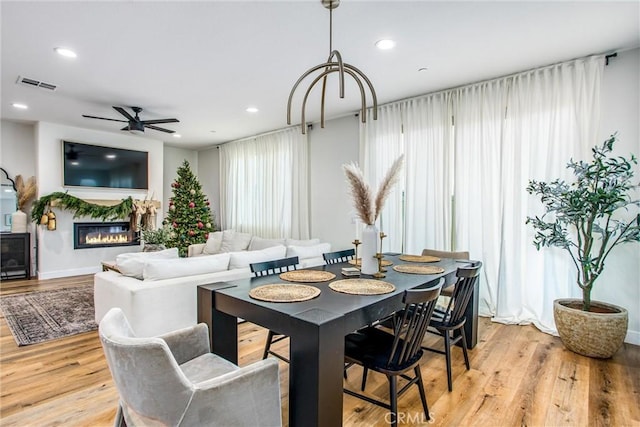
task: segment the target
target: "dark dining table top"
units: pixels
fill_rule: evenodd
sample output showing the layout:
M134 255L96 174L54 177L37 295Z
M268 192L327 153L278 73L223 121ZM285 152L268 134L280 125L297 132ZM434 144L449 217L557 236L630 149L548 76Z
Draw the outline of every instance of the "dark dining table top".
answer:
M320 295L310 300L299 302L270 302L254 299L249 294L250 290L263 285L272 284L293 283L281 279L276 275L243 279L226 282L224 286L217 285L215 292L222 297L228 297L242 303L237 313L229 313L241 317L247 314L248 307L252 307L250 311L268 311L306 322L319 325L339 317L346 319L345 329L350 330L363 326L388 315L403 306L401 301L404 290L420 287L428 287L436 285L440 277L455 274L458 267L468 264L467 260L442 259L438 262L424 263L406 262L398 259L398 254L385 254L385 259L394 263L386 267L385 278L377 279L393 284L396 289L391 293L376 295L356 295L337 292L330 288L329 284L334 281L352 278L341 275L341 269L351 265L347 263L340 263L309 268L305 269L328 271L334 273L336 277L328 281L302 284L320 288ZM392 267L399 264L430 265L442 267L445 272L437 274L412 274L395 272ZM375 279L371 276L363 275L359 278ZM286 334L286 330L278 331Z

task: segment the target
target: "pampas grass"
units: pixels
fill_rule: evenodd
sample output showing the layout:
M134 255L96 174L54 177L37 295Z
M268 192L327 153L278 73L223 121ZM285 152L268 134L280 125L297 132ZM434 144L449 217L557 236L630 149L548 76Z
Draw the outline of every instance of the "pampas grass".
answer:
M358 216L362 222L368 225L373 225L382 211L383 206L393 187L398 180L403 165L404 155L402 155L395 160L383 179L378 188L375 199L372 198L373 194L369 186L365 181L361 170L355 163L345 164L343 168L350 186L350 191L354 207Z
M35 178L33 176L26 181L26 183L21 175L17 175L15 179L15 184L16 188L18 209L23 210L27 203L36 196L37 187Z
M350 185L350 188L354 207L358 216L362 222L369 225L374 223L375 219L372 202L372 193L370 187L365 181L362 172L355 163L352 163L343 165L343 169L347 177L347 180Z

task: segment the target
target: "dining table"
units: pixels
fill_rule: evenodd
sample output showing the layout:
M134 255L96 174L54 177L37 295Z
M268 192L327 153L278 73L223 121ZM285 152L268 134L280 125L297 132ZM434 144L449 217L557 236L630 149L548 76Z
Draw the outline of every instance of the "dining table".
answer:
M314 267L308 270L329 272L336 276L320 282L303 283L318 289L320 293L312 299L298 302L274 302L258 299L251 295L266 285L288 284L278 274L203 285L198 286L198 321L208 324L212 352L236 364L238 360L238 318L243 319L273 331L290 337L289 394L289 426L341 426L343 417L344 336L386 317L403 307L402 298L404 290L436 286L440 278L454 276L458 267L471 264L469 260L442 259L427 264L441 269L435 274L414 274L395 271L394 266L405 264L419 265L402 261L398 254L385 254L384 259L388 265L382 279L361 274L360 278L375 280L391 286L393 290L383 294L369 295L359 295L340 292L333 289L331 283L351 278L342 275L342 268L354 266L345 262Z

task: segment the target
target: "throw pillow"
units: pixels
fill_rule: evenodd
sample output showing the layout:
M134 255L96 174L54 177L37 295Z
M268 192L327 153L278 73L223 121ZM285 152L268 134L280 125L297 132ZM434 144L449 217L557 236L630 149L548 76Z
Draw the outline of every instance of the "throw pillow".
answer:
M221 247L223 235L222 231L210 233L205 246L202 253L211 255L221 253Z
M247 233L236 232L233 230L224 230L222 240L220 251L223 252L231 252L242 251L247 250L251 240L251 234Z
M153 259L146 260L144 264L143 277L145 281L151 281L204 274L214 273L227 270L230 258L229 254L224 253L222 254L185 258L167 260Z
M310 246L287 246L287 252L286 257L298 256L300 260L305 259L318 257L322 257L322 254L325 253L330 252L332 246L328 243L321 243L316 245Z
M271 247L285 245L285 239L267 239L255 236L253 236L249 245L248 250L251 251L260 250Z
M285 242L286 247L287 246L312 246L320 244L320 239L317 238L313 239L303 240L299 240L291 239L287 238Z
M138 279L143 279L144 261L151 259L161 259L165 260L170 259L175 259L179 257L178 248L170 248L165 250L152 252L143 252L119 254L116 258L116 265L121 274Z
M249 264L260 262L275 260L284 258L287 250L285 246L276 246L256 251L252 251L232 252L230 255L229 270L244 268L249 268Z

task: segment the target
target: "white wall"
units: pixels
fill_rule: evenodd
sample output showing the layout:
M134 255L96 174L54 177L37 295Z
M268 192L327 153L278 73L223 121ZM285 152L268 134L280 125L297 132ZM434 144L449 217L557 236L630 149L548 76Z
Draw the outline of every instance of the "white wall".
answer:
M35 139L36 173L38 181L38 197L58 191L68 191L71 195L84 199L114 200L119 201L130 196L137 200L153 195L156 200L163 200L163 142L127 134L116 134L41 122L36 125ZM97 189L66 188L62 186L62 170L63 160L62 139L84 143L145 151L149 152L149 190ZM73 250L73 222L99 221L88 218L73 218L73 213L59 208L54 208L57 220L57 231L48 231L42 227L38 226L38 277L44 279L94 273L100 270L100 261L112 260L120 253L136 251L137 247L90 248L90 249ZM158 224L163 220L162 206L157 215Z
M220 190L219 161L219 149L216 147L197 152L198 160L198 179L202 186L203 192L209 200L211 204L210 206L213 214L216 227L217 230L222 230L223 228L219 221L220 215Z
M608 136L617 131L618 139L614 148L614 154L628 157L631 153L640 158L640 48L629 51L618 53L618 57L611 59L609 65L605 68L601 98L602 107L600 133L600 141L604 141ZM592 298L624 307L629 311L629 329L626 341L635 344L640 344L640 243L622 245L613 250L607 259L605 270L595 283L592 293ZM640 178L640 168L636 167L636 183ZM636 199L640 197L640 191L636 191Z
M313 129L309 131L310 151L310 210L311 236L319 238L323 241L330 242L333 250L347 249L354 247L351 243L356 236L355 215L348 192L348 188L343 170L341 165L351 162L357 162L359 157L359 128L357 116L347 116L342 118L328 121L324 129L318 124L314 124Z
M164 146L163 175L163 181L164 195L162 201L162 209L166 214L169 204L169 200L173 195L171 184L178 177L177 172L178 168L182 166L184 159L188 161L192 172L197 176L197 152L190 150L178 148L170 146ZM158 222L158 226L160 226L161 222Z

